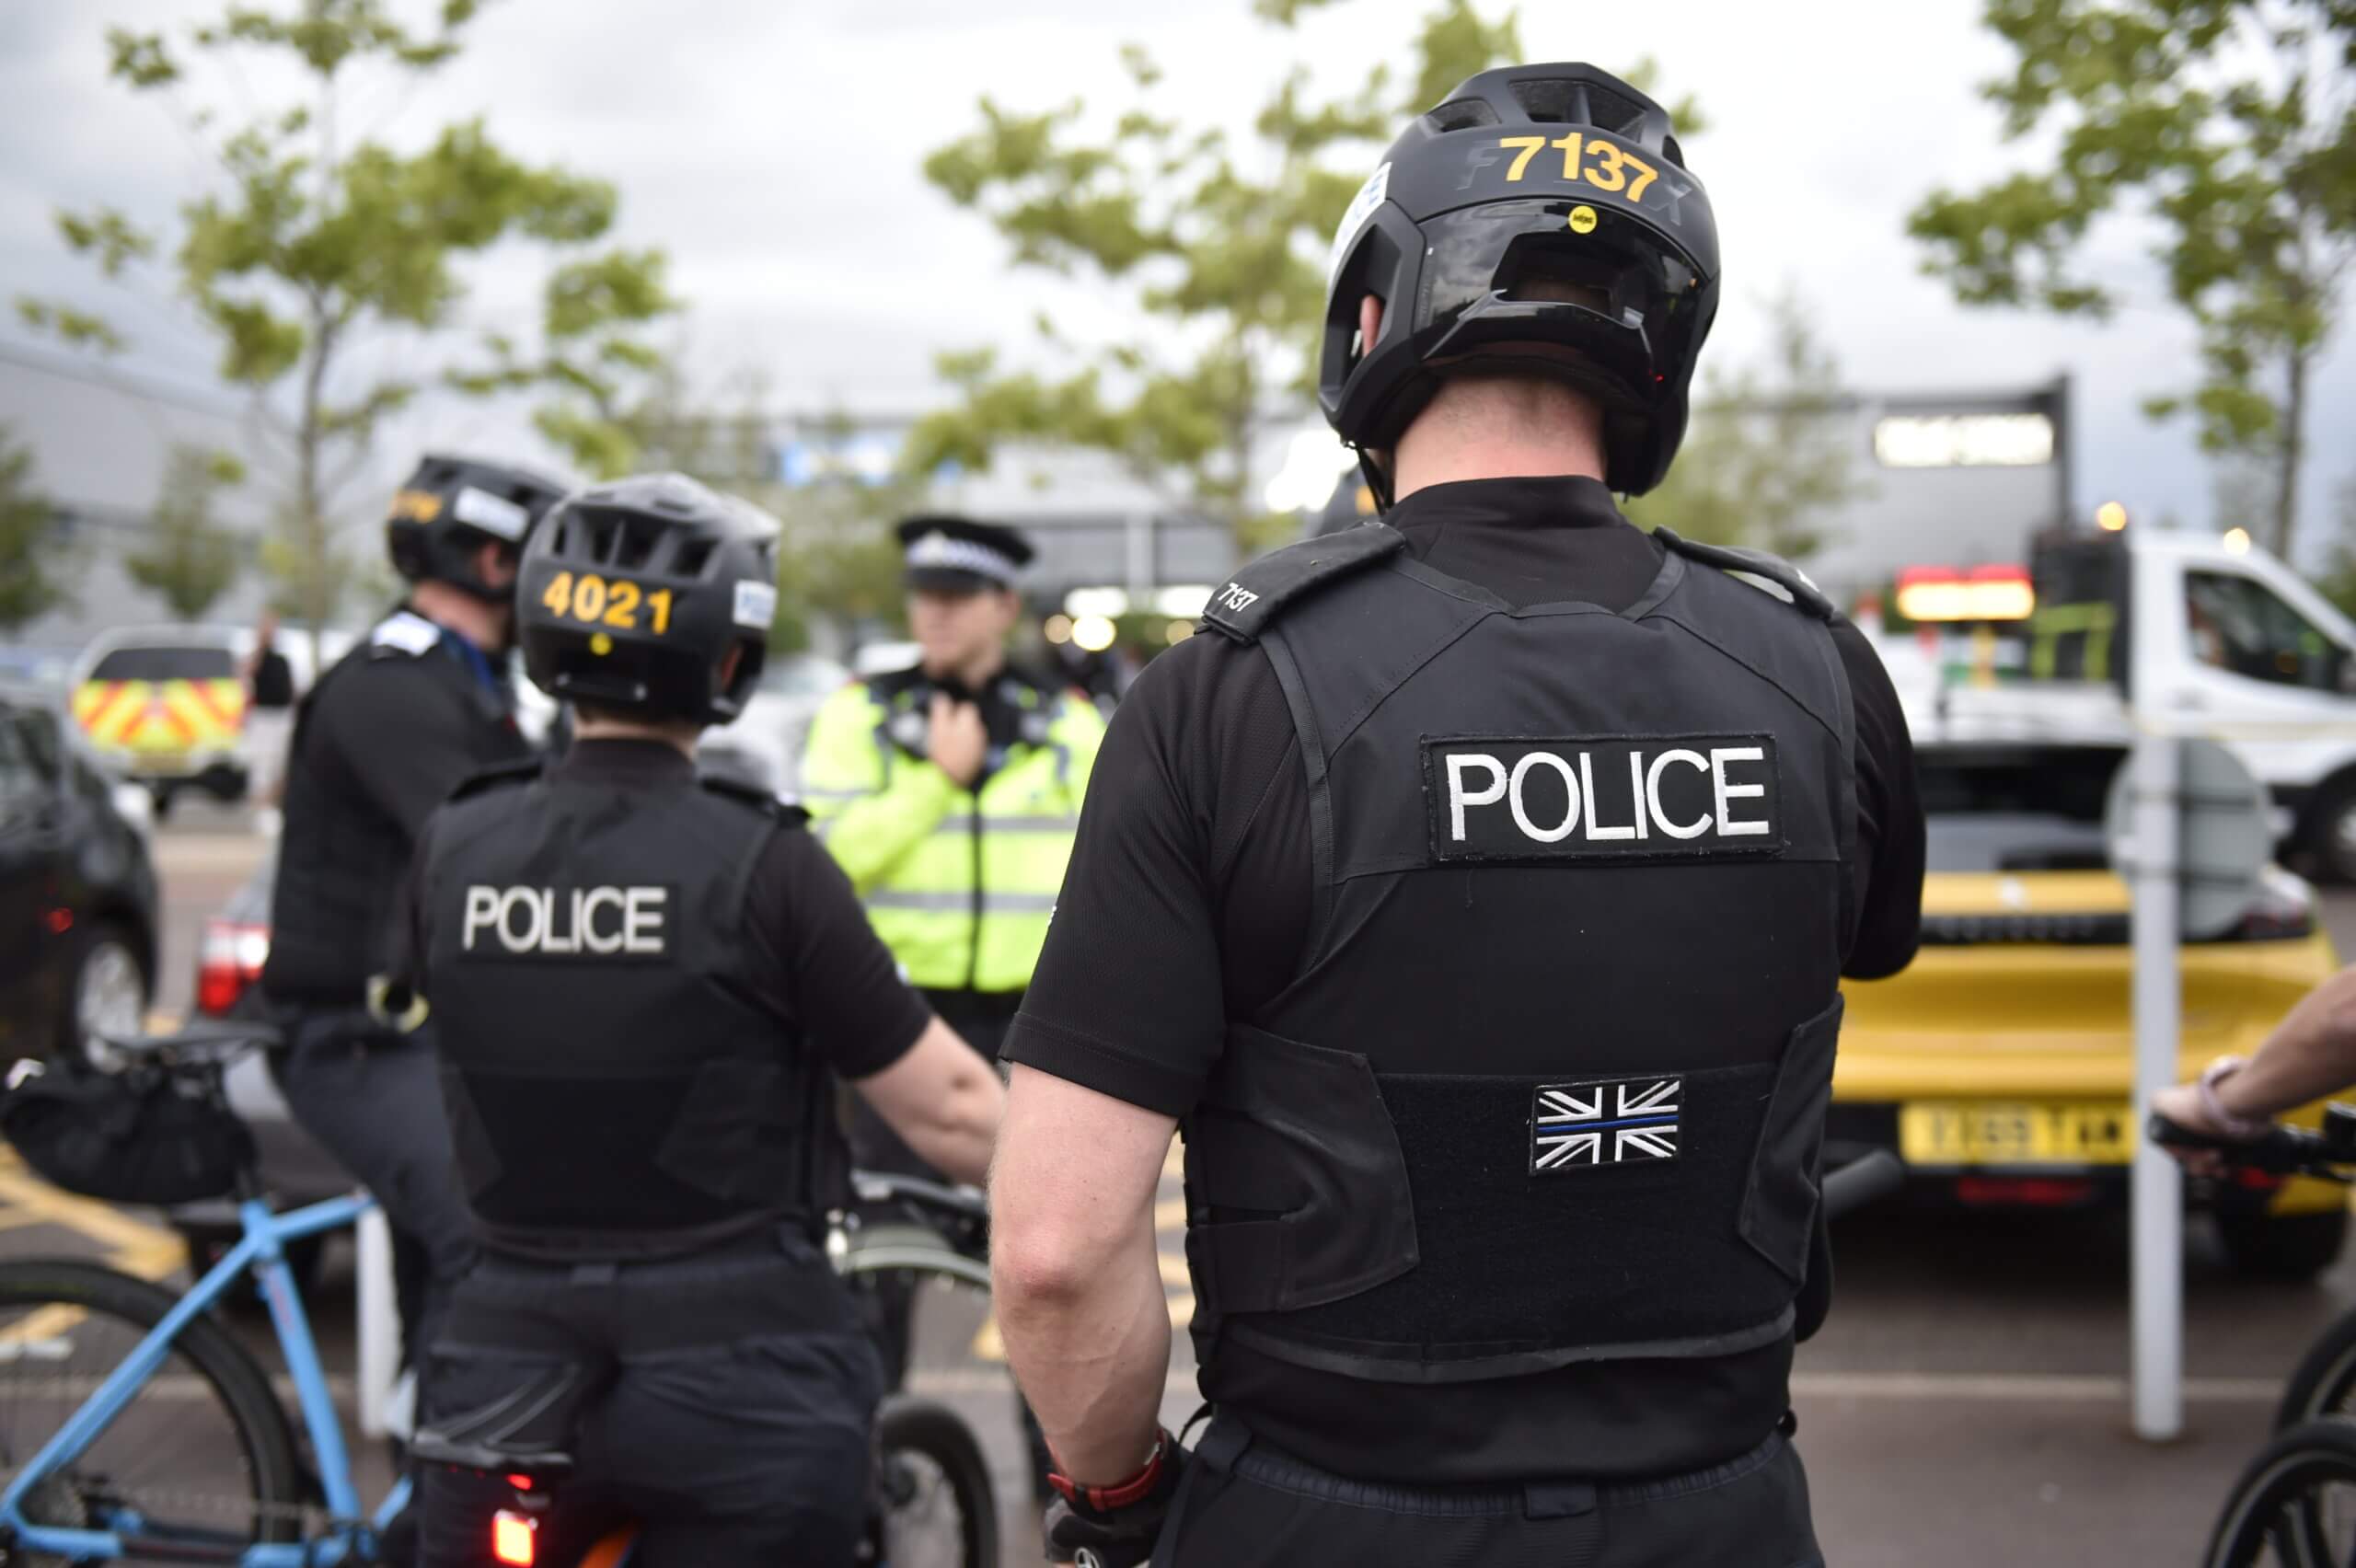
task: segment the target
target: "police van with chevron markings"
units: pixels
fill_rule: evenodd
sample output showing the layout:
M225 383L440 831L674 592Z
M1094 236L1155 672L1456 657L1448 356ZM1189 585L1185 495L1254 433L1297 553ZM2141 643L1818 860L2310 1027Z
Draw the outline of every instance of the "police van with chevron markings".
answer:
M123 628L101 634L86 649L75 667L70 697L72 716L93 749L108 767L154 793L159 816L180 789L198 788L226 802L244 798L250 769L245 737L246 690L240 674L235 629L211 627L167 626Z

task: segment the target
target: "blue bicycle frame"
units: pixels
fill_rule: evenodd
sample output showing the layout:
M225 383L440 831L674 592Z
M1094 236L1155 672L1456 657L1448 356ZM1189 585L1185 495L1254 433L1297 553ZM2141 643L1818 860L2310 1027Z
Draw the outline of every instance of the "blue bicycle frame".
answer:
M124 1559L143 1541L135 1516L116 1520L105 1530L69 1528L29 1523L23 1515L24 1497L48 1477L73 1464L136 1399L190 1322L214 1304L249 1270L259 1280L312 1446L330 1522L325 1538L312 1541L250 1545L235 1561L245 1568L306 1568L346 1562L357 1547L381 1533L409 1502L410 1481L400 1478L372 1516L363 1519L341 1427L303 1303L283 1261L284 1244L352 1225L374 1205L365 1196L332 1199L280 1216L255 1199L238 1204L243 1239L206 1273L42 1447L0 1496L0 1519L21 1549L78 1560Z

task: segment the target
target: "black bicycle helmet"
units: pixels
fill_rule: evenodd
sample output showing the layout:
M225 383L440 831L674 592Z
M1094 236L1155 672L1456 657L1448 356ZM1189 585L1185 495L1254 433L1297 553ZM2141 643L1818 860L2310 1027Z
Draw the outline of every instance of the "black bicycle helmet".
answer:
M685 719L708 725L736 718L758 678L775 611L779 522L749 502L713 491L684 475L639 476L589 489L569 498L533 536L524 557L517 602L518 637L531 680L549 695L644 719ZM732 646L742 655L724 684L719 669Z
M557 479L518 466L428 453L395 497L387 523L387 552L394 567L406 581L440 580L489 602L506 603L513 587L493 587L477 575L473 560L484 542L498 541L520 550L536 525L565 494L567 487Z
M1608 484L1627 494L1646 492L1662 479L1686 430L1690 381L1717 305L1720 259L1708 197L1686 168L1666 110L1633 86L1591 64L1565 63L1509 67L1477 74L1401 134L1343 217L1333 249L1318 380L1321 408L1344 440L1358 449L1370 483L1387 499L1388 479L1364 454L1393 444L1449 372L1545 374L1571 384L1603 405ZM1385 303L1377 343L1358 343L1359 300L1370 293ZM1514 354L1505 345L1545 344L1576 351L1576 357Z

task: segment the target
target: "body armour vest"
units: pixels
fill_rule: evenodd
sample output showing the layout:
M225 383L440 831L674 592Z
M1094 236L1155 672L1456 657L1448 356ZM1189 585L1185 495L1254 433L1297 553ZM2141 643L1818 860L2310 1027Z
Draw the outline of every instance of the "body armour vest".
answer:
M1514 1376L1599 1358L1729 1355L1791 1333L1818 1220L1820 1144L1833 1063L1855 813L1850 694L1820 594L1787 564L1674 539L1651 588L1624 612L1567 602L1519 608L1407 558L1401 535L1376 524L1277 552L1215 594L1207 626L1264 647L1292 709L1307 774L1314 862L1312 920L1298 975L1256 1018L1231 1026L1220 1064L1184 1130L1198 1348L1207 1361L1221 1335L1290 1363L1373 1380L1440 1382Z
M692 1251L782 1219L816 1226L838 1169L828 1077L781 1007L779 968L745 928L748 886L772 832L802 831L800 813L712 780L647 790L513 771L473 782L436 819L420 896L425 908L424 975L462 1184L489 1243L504 1251L558 1258L626 1257Z
M286 811L272 893L273 935L263 974L263 988L274 1000L328 1006L359 1006L384 951L392 894L408 872L414 847L410 828L375 805L355 777L374 766L369 756L348 755L316 743L312 731L321 709L352 699L344 684L370 664L366 677L417 683L415 703L447 708L471 725L473 767L488 767L520 756L527 751L503 707L434 644L439 633L422 618L404 613L377 629L376 637L333 665L299 704L288 755ZM389 734L385 744L398 745L398 734Z

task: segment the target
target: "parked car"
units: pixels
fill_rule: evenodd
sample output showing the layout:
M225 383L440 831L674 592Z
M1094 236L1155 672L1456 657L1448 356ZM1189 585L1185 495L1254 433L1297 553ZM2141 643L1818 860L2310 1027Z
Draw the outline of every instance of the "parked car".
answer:
M0 686L0 1048L6 1059L31 1055L74 1060L84 1053L92 1032L137 1032L152 995L158 927L157 884L144 828L118 807L114 781L70 736L56 707L25 688Z
M226 802L244 798L249 771L244 738L246 695L237 657L237 633L232 628L206 627L144 627L101 633L86 650L72 678L72 715L90 744L109 767L152 790L158 816L166 815L179 790L196 787Z
M1884 981L1850 983L1827 1129L1827 1165L1878 1147L1897 1151L1908 1165L1916 1195L1974 1206L2122 1205L2139 1130L2131 1105L2134 1068L2129 887L2113 870L2102 824L2108 789L2125 755L2115 745L1927 745L1917 757L1930 834L1922 951L1909 970ZM2338 963L2306 882L2269 867L2237 926L2216 939L2182 946L2183 1021L2178 1077L2191 1077L2216 1055L2248 1053ZM2306 1277L2330 1265L2350 1224L2344 1188L2301 1178L2219 1186L2214 1195L2216 1224L2233 1263L2248 1273ZM2320 1102L2291 1119L2317 1125Z

